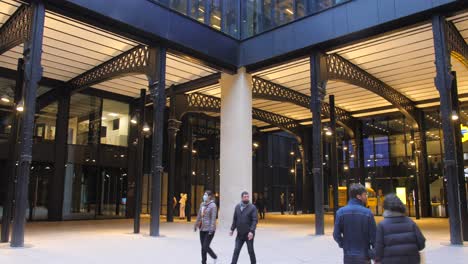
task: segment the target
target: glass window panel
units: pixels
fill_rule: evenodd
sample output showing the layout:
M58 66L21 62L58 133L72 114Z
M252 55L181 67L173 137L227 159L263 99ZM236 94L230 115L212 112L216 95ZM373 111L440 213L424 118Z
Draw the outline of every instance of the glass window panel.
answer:
M240 36L239 31L239 27L238 23L240 14L239 13L238 2L236 1L224 0L223 4L224 12L224 17L222 17L222 22L224 25L223 29L225 33L226 33L237 38Z
M121 102L105 99L103 101L102 121L101 128L101 144L104 144L120 146L128 146L129 121L130 123L129 110L129 105Z
M54 102L40 110L40 111L36 113L35 118L35 123L34 138L35 142L47 141L51 141L55 140L56 128L57 113L58 109L58 103Z
M68 144L75 144L79 145L96 144L99 142L100 120L100 112L102 101L102 99L97 97L80 94L75 94L71 96L70 109L68 139Z
M205 23L205 18L204 20L205 14L205 1L207 0L191 0L191 17L197 20L201 23Z
M181 13L186 14L187 10L187 0L170 0L170 5L169 3L170 8L171 8Z
M210 26L218 30L221 30L221 16L222 18L221 9L221 1L223 0L211 0L210 3Z

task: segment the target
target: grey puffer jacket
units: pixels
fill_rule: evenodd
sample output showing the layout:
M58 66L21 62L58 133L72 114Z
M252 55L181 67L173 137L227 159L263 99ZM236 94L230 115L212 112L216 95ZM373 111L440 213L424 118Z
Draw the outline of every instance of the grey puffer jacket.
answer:
M425 239L415 222L401 213L389 211L385 211L383 215L385 219L377 225L377 231L375 251L376 255L376 262L384 264L416 264L420 263L420 256L419 251L423 250L425 246Z
M209 201L207 202L203 202L200 206L199 213L198 211L197 219L195 224L195 228L201 229L199 230L202 231L213 233L216 231L216 227L217 209L216 203L213 201Z

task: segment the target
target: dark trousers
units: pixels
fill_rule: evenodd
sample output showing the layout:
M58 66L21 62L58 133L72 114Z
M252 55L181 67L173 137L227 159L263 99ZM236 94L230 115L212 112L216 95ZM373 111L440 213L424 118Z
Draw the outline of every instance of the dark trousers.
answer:
M285 205L283 204L280 205L281 215L284 215L285 207Z
M265 209L264 208L259 208L258 210L260 220L261 219L265 219Z
M238 235L236 238L235 244L235 248L231 264L237 264L240 252L245 242L247 246L251 264L256 264L256 258L254 250L254 239L250 240L248 240L247 235Z
M202 253L202 264L206 264L207 258L207 253L209 254L211 258L216 259L217 259L217 255L214 252L210 247L211 242L214 236L214 233L210 235L208 231L200 231L201 255Z
M368 257L360 256L346 256L345 254L343 263L346 264L369 264L371 263L369 258Z

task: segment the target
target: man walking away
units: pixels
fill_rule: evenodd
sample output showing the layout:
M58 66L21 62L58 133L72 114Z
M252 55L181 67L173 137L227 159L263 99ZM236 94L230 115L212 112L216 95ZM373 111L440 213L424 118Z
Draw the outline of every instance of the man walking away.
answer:
M376 234L376 225L374 217L370 210L365 207L367 200L367 195L366 188L360 184L354 184L350 186L349 194L351 198L347 206L337 210L333 235L335 240L343 251L345 264L370 264L371 255L371 249L374 247Z
M237 235L235 243L235 248L232 259L232 264L237 264L240 252L242 248L244 243L247 243L247 246L251 264L256 264L256 259L254 249L254 240L255 232L258 220L257 219L257 210L255 206L250 203L250 198L249 193L244 191L241 195L242 200L240 204L236 206L234 212L233 221L230 234L232 237L234 230L238 229L237 230Z
M419 252L425 248L425 239L415 222L406 216L406 207L398 197L394 194L390 194L385 197L384 204L384 220L380 222L377 228L376 247L376 263L389 264L417 264L421 263L421 258Z
M257 207L260 218L261 219L265 219L265 201L263 197L263 194L259 194L259 198L257 200L256 207Z

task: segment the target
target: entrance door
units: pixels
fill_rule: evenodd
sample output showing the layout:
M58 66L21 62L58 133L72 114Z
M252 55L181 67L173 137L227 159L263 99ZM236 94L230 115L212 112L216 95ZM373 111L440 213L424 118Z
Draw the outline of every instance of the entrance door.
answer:
M99 204L98 208L97 217L101 216L106 218L111 217L124 217L126 210L127 184L127 173L126 169L116 168L103 168L100 175L101 175L100 181L98 186L99 192Z

